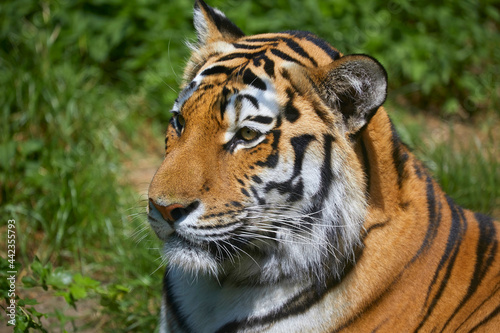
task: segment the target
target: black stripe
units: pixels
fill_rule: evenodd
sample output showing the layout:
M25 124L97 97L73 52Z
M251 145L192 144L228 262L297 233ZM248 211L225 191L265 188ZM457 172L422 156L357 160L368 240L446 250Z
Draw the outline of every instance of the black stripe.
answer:
M332 155L332 146L335 139L332 135L324 134L324 146L323 150L325 157L321 169L321 179L320 184L321 188L317 195L318 195L326 199L329 195L331 184L333 180L333 173L331 165Z
M437 291L431 301L427 309L427 311L423 319L415 331L418 332L423 326L430 316L441 297L446 287L457 257L463 235L467 227L467 222L465 219L464 213L461 207L457 206L448 196L446 198L451 214L451 222L450 231L444 253L439 263L432 280L429 286L426 299L425 304L429 303L430 296L434 286L436 283L441 270L446 268L445 272Z
M330 57L332 61L336 60L340 58L340 53L336 50L328 43L324 40L319 38L315 35L309 32L305 31L288 31L284 32L287 33L296 37L305 39L314 44L320 48Z
M274 38L257 38L244 40L247 42L264 42L268 45L262 45L254 46L248 45L243 46L248 49L255 49L266 46L270 45L270 43L284 42L291 50L300 56L307 59L311 62L314 67L317 67L318 65L315 59L308 54L299 43L290 38L284 37L278 37ZM300 61L281 51L275 48L271 48L271 53L287 61L295 62L304 66ZM278 46L272 44L270 46Z
M273 60L272 60L267 57L262 57L265 63L264 64L264 69L266 73L267 73L269 77L274 78L275 74L274 73L274 68L275 64Z
M448 320L443 328L444 329L458 312L473 295L477 290L480 284L486 275L492 263L495 259L496 251L497 253L498 242L496 239L496 231L493 223L494 223L492 218L476 212L474 216L478 223L479 231L479 237L476 252L476 256L474 272L465 296L464 296L452 315Z
M335 140L336 139L332 136L324 133L323 137L324 141L323 146L324 158L320 173L321 174L320 187L316 193L311 200L313 204L310 209L305 213L306 217L303 222L304 224L304 229L312 230L312 224L314 224L314 220L316 220L321 217L321 216L325 202L328 198L329 193L333 178L333 172L331 166L331 162L332 154L331 156L332 145ZM329 239L335 239L334 237Z
M253 73L250 69L246 69L243 75L243 82L244 84L251 85L260 90L261 90L265 91L267 88L265 82Z
M252 179L255 183L260 184L262 183L262 180L259 176L255 175L251 177L253 178Z
M314 135L309 134L305 134L297 137L293 137L290 141L292 146L294 150L295 160L293 173L292 178L298 177L301 174L303 161L304 160L305 152L310 142L311 142L315 139Z
M390 218L386 220L385 221L376 223L372 225L367 229L364 232L363 238L366 238L370 232L371 233L374 230L385 227L391 220Z
M200 75L205 76L215 75L220 74L224 74L228 76L232 74L234 72L235 68L221 65L216 65L204 70Z
M278 162L279 157L279 153L278 146L281 134L281 130L272 130L271 133L273 137L272 147L272 151L265 161L258 161L255 165L262 167L275 168Z
M256 198L257 200L259 205L263 206L266 205L266 200L259 196L259 195L257 191L254 186L251 186L250 189L255 199Z
M421 181L423 177L425 173L425 172L422 168L417 159L414 159L414 163L413 164L415 172L417 176Z
M290 72L284 68L281 68L280 72L284 79L286 79L291 85L293 89L291 89L295 95L302 96L306 96L304 97L309 98L310 91L310 87L304 86L303 84L299 83L295 80L292 79L291 76ZM309 101L310 103L314 103L314 101Z
M429 249L437 234L440 227L442 215L442 203L436 199L433 180L430 176L427 176L426 181L426 194L427 200L428 220L427 231L421 246L414 256L410 261L405 267L406 268L416 260L425 252Z
M495 317L500 314L500 305L499 305L486 317L483 320L470 330L470 332L473 332L477 330L477 329L485 324ZM498 326L497 327L498 329Z
M433 183L431 178L427 175L427 197L429 216L429 222L425 238L420 248L415 256L406 264L404 269L378 297L371 302L362 312L358 313L347 322L334 330L333 332L339 332L354 323L356 319L363 316L363 314L369 312L374 307L381 302L385 295L394 287L395 283L399 281L400 277L407 268L411 264L424 252L431 246L432 242L436 236L441 222L442 213L441 212L442 205L436 198ZM365 233L365 237L368 236L368 233L376 229L383 227L390 222L389 220L387 221L379 222L368 229Z
M195 81L191 81L188 86L181 91L178 96L176 100L176 103L183 99L190 93L192 93L192 90L196 87L196 83ZM180 110L184 104L178 106L178 110Z
M255 107L253 108L259 109L259 104L257 98L254 97L254 96L246 94L241 94L243 95L238 95L241 96L241 97L246 99Z
M321 49L330 57L332 61L336 60L340 58L340 53L324 40L319 38L315 35L309 32L305 31L284 31L283 34L290 35L297 38L304 39L312 43ZM255 43L275 43L289 39L283 36L278 36L274 37L270 37L264 38L259 37L253 38L248 38L244 40L244 42Z
M259 37L256 37L252 38L246 38L242 41L244 42L253 43L269 43L278 42L282 40L282 37L275 37L267 38Z
M286 91L288 99L287 103L286 103L284 111L285 119L292 123L294 123L300 117L300 113L298 109L295 107L293 102L294 100L294 93L291 88L287 88Z
M275 118L264 116L250 116L245 119L245 120L249 120L263 124L271 124L274 119Z
M187 333L192 332L191 328L187 325L187 318L180 312L180 307L177 303L173 293L174 289L172 283L169 278L169 269L167 268L164 276L163 283L165 301L168 308L168 321L175 321L179 327L182 331Z
M272 49L270 50L272 54L286 61L293 62L298 64L302 66L302 67L306 67L302 62L296 59L281 51L277 49Z
M250 45L238 43L233 43L232 45L236 48L241 49L245 49L254 50L262 48L265 45Z
M481 302L469 315L464 321L461 325L456 328L456 331L459 331L460 327L461 327L466 323L467 323L470 318L475 316L476 313L482 309L485 303L487 307L488 302L493 299L494 300L494 304L496 304L495 300L497 300L499 296L499 295L496 294L500 291L500 283L496 283L495 287L488 297Z
M285 42L288 47L293 51L299 55L307 59L312 63L314 67L317 67L318 65L316 61L301 47L298 43L291 39L285 39Z
M397 173L398 184L399 188L401 188L406 175L405 172L405 166L410 156L404 151L404 145L400 139L398 134L392 122L390 122L391 129L392 135L392 139L393 149L392 154Z
M318 103L316 106L316 101L314 101L314 110L316 114L325 124L329 124L329 120L330 120L328 116L328 112L325 111L323 107L323 106Z
M189 227L198 230L216 230L225 229L232 226L242 224L242 222L237 220L238 221L231 222L224 224L217 225L213 224L209 225L201 225L191 226ZM241 213L242 210L234 211L236 210L228 210L226 211L222 211L224 212L210 214L203 218L204 219L211 218L220 217L228 215L233 215L237 213Z
M222 90L222 93L220 105L220 112L221 120L224 119L224 115L228 104L231 92L231 90L226 87L228 86L224 86Z
M294 150L294 168L290 179L283 182L270 182L266 185L265 190L267 192L276 189L281 195L288 194L287 201L290 202L295 202L303 198L304 192L304 186L301 178L297 181L294 180L301 175L303 162L306 150L310 142L316 138L313 135L308 134L296 137L291 139L291 144Z
M315 304L321 300L324 295L338 284L338 280L334 279L330 279L326 284L312 285L299 292L295 295L291 297L289 301L263 316L257 317L247 318L240 320L236 320L228 323L219 328L215 333L229 333L245 331L245 329L251 329L256 332L258 328L262 328L267 325L284 320L284 319L304 313L310 309ZM346 273L350 270L346 269Z
M473 311L469 313L468 317L457 327L456 326L455 331L460 331L460 329L464 324L468 323L469 319L475 316L476 313L486 304L492 299L497 299L498 296L496 295L497 293L500 289L500 284L497 283L492 293L477 306Z
M255 52L252 53L248 52L237 52L228 54L217 59L216 62L222 62L230 60L242 58L250 60L251 59L260 55L261 55L265 54L265 50L261 51Z
M215 86L216 85L205 83L200 83L200 85L198 89L200 91L205 91L213 89Z
M363 159L363 168L366 179L366 183L365 194L367 198L369 198L371 179L371 168L367 149L364 140L360 139L360 143Z
M384 296L388 294L393 287L395 283L399 280L399 276L401 276L401 272L391 283L391 284L385 289L372 301L361 311L355 314L347 321L338 327L333 329L331 333L343 332L344 328L345 329L354 323L360 318L364 318L363 317L364 314L369 312L370 310L378 305L383 300Z
M314 102L314 110L316 114L323 122L323 123L327 124L329 123L329 119L328 115L330 111L326 111L324 110L325 106L319 102L318 103L315 99ZM307 76L307 80L308 80L312 88L316 93L319 96L323 95L322 94L319 87L317 85L309 76Z

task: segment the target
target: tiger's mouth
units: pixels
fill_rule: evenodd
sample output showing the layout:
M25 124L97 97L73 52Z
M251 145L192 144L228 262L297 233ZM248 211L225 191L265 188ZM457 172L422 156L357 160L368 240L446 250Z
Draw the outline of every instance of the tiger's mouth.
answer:
M217 237L204 235L185 235L176 229L169 237L165 244L167 246L170 244L174 244L179 248L190 250L194 249L206 252L212 255L217 261L221 262L227 259L235 256L237 252L248 245L249 241L248 239L241 237L240 238L236 232L226 235L228 234L217 235Z

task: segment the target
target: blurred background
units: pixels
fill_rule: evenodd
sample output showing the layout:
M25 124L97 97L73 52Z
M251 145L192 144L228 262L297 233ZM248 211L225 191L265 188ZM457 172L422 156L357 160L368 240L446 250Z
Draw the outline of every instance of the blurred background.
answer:
M164 132L168 124L169 110L176 97L188 51L184 41L195 39L192 17L193 0L4 0L0 5L0 196L1 235L7 235L7 220L16 219L17 319L16 332L151 332L155 329L159 308L163 264L159 259L161 245L149 230L145 213L147 186L162 158ZM308 30L320 36L344 53L364 53L376 57L387 69L390 85L386 108L393 118L403 139L425 163L447 192L460 204L500 218L500 4L496 1L449 1L379 0L357 4L350 0L209 0L209 4L222 10L247 34L293 30ZM7 300L6 272L10 262L2 249L0 280L3 309ZM0 316L0 332L9 331L6 316ZM0 239L0 247L7 249L6 236Z

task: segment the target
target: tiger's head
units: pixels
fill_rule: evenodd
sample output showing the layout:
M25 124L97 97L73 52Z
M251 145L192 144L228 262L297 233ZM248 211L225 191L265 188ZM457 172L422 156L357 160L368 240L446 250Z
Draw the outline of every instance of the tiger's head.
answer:
M386 99L386 73L377 61L365 55L343 56L327 43L310 33L297 31L247 36L219 11L198 0L195 5L194 21L198 36L197 44L191 45L192 54L185 71L183 88L173 106L171 119L165 138L165 158L150 184L148 212L149 222L159 238L165 242L164 252L170 268L196 274L210 274L240 282L269 283L284 279L293 279L338 277L347 264L354 259L354 252L360 245L360 233L367 210L366 179L355 138Z

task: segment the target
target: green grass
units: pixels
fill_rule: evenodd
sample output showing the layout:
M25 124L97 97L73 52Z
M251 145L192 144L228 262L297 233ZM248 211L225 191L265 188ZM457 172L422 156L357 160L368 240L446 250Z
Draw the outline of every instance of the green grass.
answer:
M500 193L500 157L498 153L498 144L488 140L482 141L477 137L470 138L471 142L467 144L463 144L463 138L459 138L453 131L449 142L437 144L431 144L427 146L427 150L419 149L419 153L423 158L441 185L444 191L448 193L460 204L469 209L491 215L495 214L499 219ZM458 142L458 148L451 148Z
M159 244L152 236L138 242L147 230L134 237L134 233L145 221L144 204L128 182L122 165L139 141L136 133L146 119L141 114L145 110L143 93L128 88L130 72L124 73L109 64L114 52L106 47L89 52L87 43L97 42L114 31L112 22L103 21L107 27L98 37L84 27L98 22L97 15L91 16L95 21L74 21L84 14L83 3L32 1L13 1L0 5L0 116L0 216L16 220L18 276L27 275L18 284L20 290L33 288L37 298L63 297L76 308L83 299L93 302L102 316L111 318L103 328L121 331L152 331L156 325L159 303L158 292L161 288L161 271L156 272ZM32 329L53 331L71 319L61 309L44 306L36 308L45 315L34 310L33 300L21 298L19 302L17 332ZM56 318L56 327L38 320L47 316Z
M76 0L72 1L10 0L0 4L0 216L17 221L17 259L22 296L19 300L17 331L62 331L64 326L77 331L88 326L104 331L128 332L152 332L156 326L162 273L158 261L160 245L145 223L145 202L131 186L124 163L150 150L152 136L161 144L169 109L176 96L183 65L189 52L183 42L194 37L192 22L192 0ZM464 115L500 112L498 82L499 54L494 47L500 43L498 31L500 12L491 2L473 3L418 4L410 1L376 2L368 6L353 6L350 1L230 1L214 0L209 3L219 7L249 34L290 29L309 30L325 38L342 51L367 53L379 58L388 69L391 86L390 100L401 100L407 105L429 105L443 112ZM500 184L497 137L479 132L473 144L466 143L460 133L452 134L447 142L430 141L424 118L408 118L395 113L395 119L403 137L426 163L448 193L462 205L482 212L498 214ZM90 304L98 311L98 317L83 322L68 315L64 309L46 305L55 297L80 311ZM2 256L0 283L3 298L7 300L5 268L8 263ZM37 311L27 292L44 301ZM490 134L498 129L498 121L487 128Z
M484 121L480 124L470 125L458 122L443 121L429 115L413 115L407 110L402 110L390 105L389 111L403 140L425 164L444 191L450 195L456 202L466 208L493 216L500 220L500 166L500 160L498 136L493 135L500 129L500 124L495 116L489 121Z

